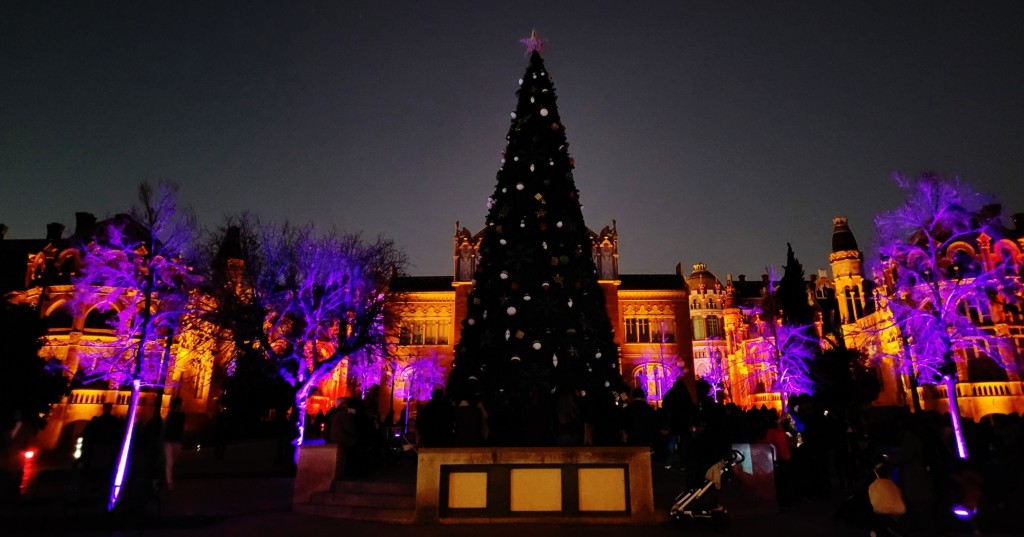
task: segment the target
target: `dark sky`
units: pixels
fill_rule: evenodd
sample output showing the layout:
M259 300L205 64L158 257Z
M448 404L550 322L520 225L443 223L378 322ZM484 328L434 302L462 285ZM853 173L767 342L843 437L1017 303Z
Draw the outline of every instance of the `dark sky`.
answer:
M783 265L789 240L808 273L827 265L832 216L846 215L863 248L871 248L872 216L899 203L889 172L930 170L959 177L1003 202L1007 213L1024 211L1024 1L867 1L489 2L469 1L415 2L24 2L0 8L0 221L10 226L9 238L39 238L50 220L72 224L75 210L105 215L127 210L140 180L160 178L180 184L182 199L212 228L227 214L247 209L264 217L392 236L411 255L413 275L450 274L454 221L476 230L482 226L514 104L514 91L527 63L518 40L534 28L549 40L544 56L558 93L587 222L595 230L618 220L622 273L668 273L679 263L707 262L715 274L761 274L766 265Z

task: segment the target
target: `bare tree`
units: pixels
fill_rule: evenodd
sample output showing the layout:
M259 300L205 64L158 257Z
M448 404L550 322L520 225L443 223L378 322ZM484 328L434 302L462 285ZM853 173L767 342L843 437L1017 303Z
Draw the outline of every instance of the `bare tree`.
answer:
M983 264L960 261L955 251L957 243L972 244L994 223L979 212L984 198L956 179L943 179L928 173L914 180L895 173L893 178L906 195L904 203L892 211L881 214L875 220L881 268L886 275L882 306L892 311L893 321L905 339L910 356L896 356L904 371L914 375L923 384L943 384L946 388L959 457L967 458L967 449L961 428L956 389L957 375L955 351L983 344L994 349L999 347L1000 339L979 327L966 313L966 306L993 302L1019 303L1021 298L1020 280L1015 269L1009 270L1005 262Z
M155 188L144 182L139 188L138 203L130 215L120 215L98 232L94 240L85 246L81 271L74 277L75 295L74 301L81 309L90 308L117 312L110 320L114 340L101 343L86 353L90 360L83 366L85 378L101 378L119 385L131 385L131 394L128 413L128 424L117 461L108 508L113 510L124 482L142 385L162 387L171 363L171 340L180 328L180 322L197 287L198 278L192 273L188 255L195 237L194 221L188 213L179 211L176 202L176 187L162 182Z
M235 242L231 252L222 252L219 261L228 276L218 279L206 318L229 332L239 351L257 352L274 365L279 376L294 390L295 418L298 429L297 446L302 443L306 401L316 387L347 357L355 364L376 364L386 355L385 336L385 310L392 280L405 269L406 257L388 238L366 243L359 235L334 233L319 234L313 226L266 225L244 215L225 230Z

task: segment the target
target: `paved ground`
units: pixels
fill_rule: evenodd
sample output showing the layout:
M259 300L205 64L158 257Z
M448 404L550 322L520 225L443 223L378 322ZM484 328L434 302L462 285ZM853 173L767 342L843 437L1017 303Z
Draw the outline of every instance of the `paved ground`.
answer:
M216 461L209 452L189 452L182 457L174 490L161 492L145 504L140 515L112 517L101 510L102 496L98 487L91 490L68 469L42 469L30 489L31 493L18 504L0 507L0 535L89 535L104 536L127 535L166 536L286 535L290 537L336 535L395 537L480 537L521 537L525 531L532 537L584 535L592 537L619 537L632 534L647 536L720 535L707 526L681 527L668 523L642 527L611 525L579 526L533 524L525 525L446 525L408 526L359 522L295 514L290 509L292 483L285 466L275 463L271 449L257 444L232 447L224 461ZM831 498L808 498L786 512L759 513L743 506L731 506L731 527L724 533L732 535L865 536L868 531L849 527L832 517L845 494L837 492ZM681 475L659 469L655 473L655 500L659 509L666 510L680 486ZM410 475L414 461L405 461L393 469L390 477ZM1022 534L1018 519L1002 524L1003 534ZM968 534L967 527L958 533Z

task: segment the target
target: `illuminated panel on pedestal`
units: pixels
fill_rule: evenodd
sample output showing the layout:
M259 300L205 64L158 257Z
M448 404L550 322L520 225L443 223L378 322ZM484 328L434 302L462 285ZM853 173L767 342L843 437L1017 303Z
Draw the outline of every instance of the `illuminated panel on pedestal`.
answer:
M624 468L579 468L578 473L579 511L627 511L626 495L627 485Z
M487 508L487 472L453 472L449 474L448 491L448 508Z
M533 469L517 468L511 470L510 481L510 511L515 512L562 511L562 473L560 468L551 468Z

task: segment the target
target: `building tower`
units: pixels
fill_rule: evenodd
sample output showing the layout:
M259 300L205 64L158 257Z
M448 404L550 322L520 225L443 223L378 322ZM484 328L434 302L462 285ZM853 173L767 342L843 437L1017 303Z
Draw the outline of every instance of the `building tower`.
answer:
M873 310L873 303L867 294L863 272L863 255L845 217L835 217L833 221L832 251L829 258L839 309L841 323L846 324L854 322Z
M529 40L531 56L520 86L494 193L487 202L489 207L458 344L448 386L450 395L461 400L482 398L491 410L498 409L502 419L491 419L491 441L500 444L543 445L553 443L547 421L553 419L557 400L578 397L599 417L603 410L614 411L614 395L626 389L620 373L619 352L613 334L594 257L592 240L583 219L565 132L557 109L555 91L535 39ZM595 432L595 440L601 442L600 432Z

